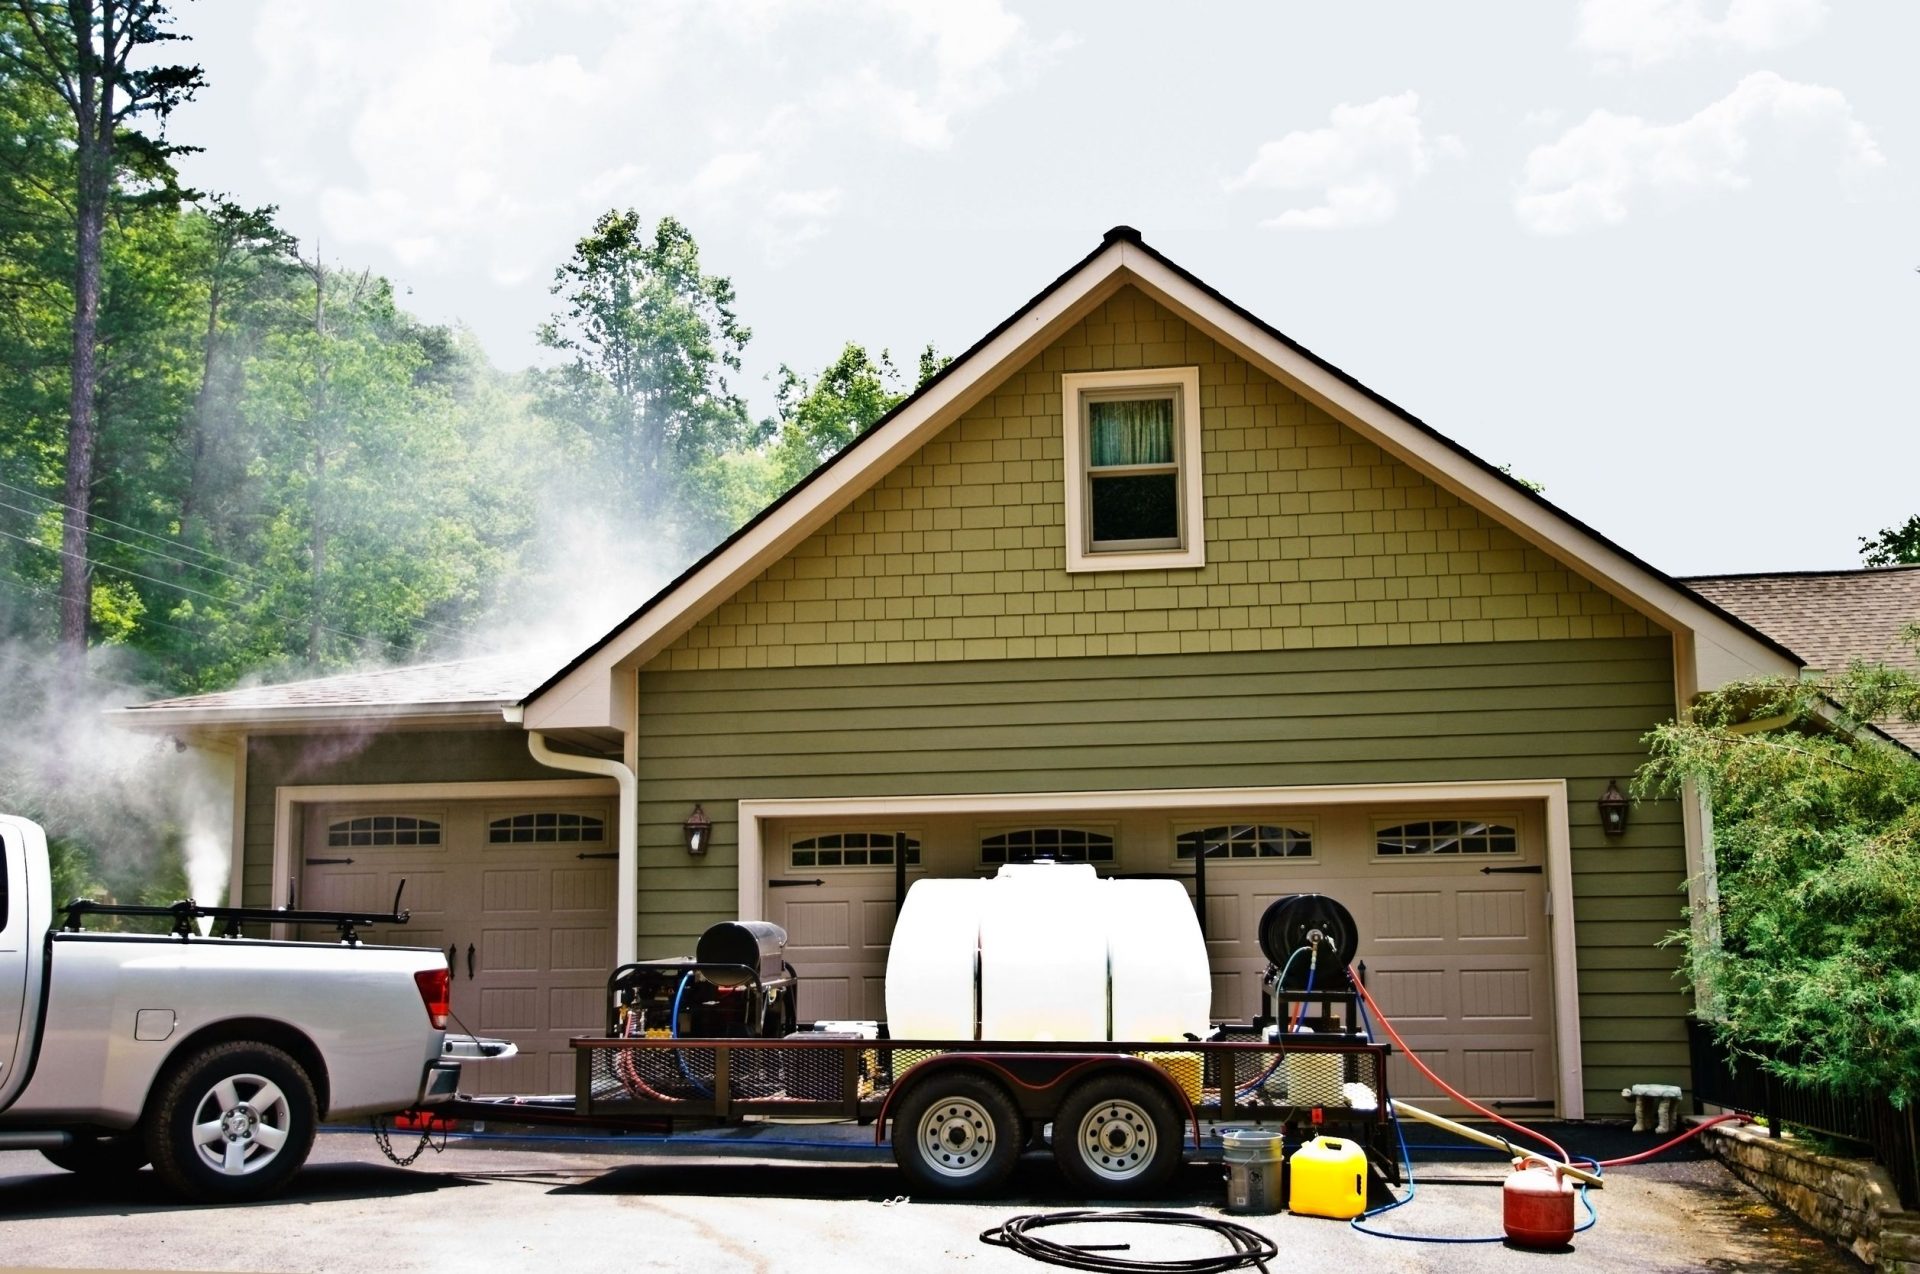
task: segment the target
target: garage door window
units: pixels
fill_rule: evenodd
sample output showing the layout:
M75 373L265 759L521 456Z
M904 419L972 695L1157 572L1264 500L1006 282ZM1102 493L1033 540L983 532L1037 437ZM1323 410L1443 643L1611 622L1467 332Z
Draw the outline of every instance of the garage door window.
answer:
M540 812L520 814L491 820L488 826L488 840L489 844L600 842L604 840L604 821L597 817L567 812Z
M1114 837L1109 833L1081 828L1025 828L984 836L981 842L980 860L983 865L990 866L1047 859L1059 862L1109 864L1114 861Z
M1518 850L1516 829L1511 823L1471 819L1434 819L1376 827L1376 855L1380 857L1515 854Z
M368 815L334 822L329 825L327 840L329 847L437 846L441 844L441 824L434 820L396 815Z
M1204 847L1204 855L1211 860L1247 860L1289 858L1310 859L1314 853L1311 829L1290 826L1251 824L1234 824L1191 829L1177 833L1175 844L1175 860L1192 862Z
M899 837L892 833L856 831L816 835L794 841L790 850L790 865L795 868L817 868L894 866ZM921 857L921 842L913 837L904 837L905 865L918 867Z

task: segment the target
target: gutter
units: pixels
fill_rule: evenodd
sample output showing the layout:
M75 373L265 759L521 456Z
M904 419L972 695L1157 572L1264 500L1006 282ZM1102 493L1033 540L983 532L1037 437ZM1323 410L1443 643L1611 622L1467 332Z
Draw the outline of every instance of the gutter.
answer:
M527 731L529 753L542 764L555 769L613 778L618 785L619 809L616 833L617 864L616 885L616 966L632 963L637 959L637 855L636 836L638 800L637 775L620 761L554 751L541 731ZM502 707L502 716L511 724L523 724L523 709L519 704Z

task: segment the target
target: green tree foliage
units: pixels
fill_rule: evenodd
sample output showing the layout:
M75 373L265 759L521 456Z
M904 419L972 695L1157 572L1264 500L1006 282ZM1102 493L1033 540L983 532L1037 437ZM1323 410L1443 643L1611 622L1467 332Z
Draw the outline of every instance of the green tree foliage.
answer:
M776 392L778 432L772 451L778 490L783 491L797 483L888 412L905 396L898 372L885 349L875 358L861 345L849 341L837 358L810 383L783 363Z
M1862 537L1860 541L1862 557L1866 566L1873 567L1920 564L1920 515L1916 515L1901 526L1884 529L1874 537Z
M698 246L684 224L663 216L649 234L636 213L613 210L601 216L557 272L552 289L563 309L538 330L541 344L571 356L548 380L547 408L580 430L608 484L607 499L657 526L672 525L707 540L728 529L729 513L697 479L722 456L757 441L744 401L729 387L728 372L738 373L750 331L737 317L731 281L702 271Z
M1636 794L1673 792L1690 779L1711 793L1720 900L1713 922L1685 936L1687 971L1697 987L1711 987L1721 1031L1732 1046L1754 1046L1784 1078L1885 1093L1901 1106L1920 1095L1920 761L1873 730L1870 721L1920 721L1920 680L1900 670L1858 665L1841 674L1808 682L1773 679L1733 684L1703 698L1688 720L1663 726L1650 735L1651 759L1636 780Z

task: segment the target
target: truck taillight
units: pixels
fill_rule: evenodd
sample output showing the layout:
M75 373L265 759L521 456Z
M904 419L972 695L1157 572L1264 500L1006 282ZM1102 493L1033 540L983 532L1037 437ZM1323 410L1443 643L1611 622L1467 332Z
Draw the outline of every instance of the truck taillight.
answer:
M448 1025L451 974L447 967L417 971L413 976L431 1023L435 1029L445 1029Z

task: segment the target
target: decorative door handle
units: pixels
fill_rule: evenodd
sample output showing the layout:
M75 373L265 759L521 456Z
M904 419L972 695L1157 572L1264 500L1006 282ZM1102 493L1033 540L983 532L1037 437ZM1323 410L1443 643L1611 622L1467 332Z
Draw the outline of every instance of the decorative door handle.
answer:
M447 950L447 957L449 969L452 970L456 964L456 944L450 944Z
M475 947L471 942L468 946L466 955L468 976L470 981L474 977L475 969Z

